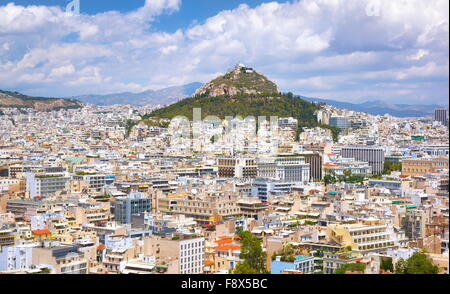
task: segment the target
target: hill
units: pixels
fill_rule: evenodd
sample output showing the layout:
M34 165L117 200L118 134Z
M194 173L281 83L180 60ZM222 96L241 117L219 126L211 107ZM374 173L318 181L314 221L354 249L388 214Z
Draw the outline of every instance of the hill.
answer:
M194 94L194 96L208 96L212 97L226 95L233 96L247 94L262 94L281 93L277 86L263 75L257 72L253 68L249 68L239 63L235 68L230 70L224 75L220 76L198 89Z
M183 98L191 96L202 84L200 83L191 83L186 85L170 87L158 90L150 90L138 93L132 93L128 92L103 95L86 95L73 97L83 102L96 105L103 106L121 104L128 104L137 106L150 105L168 105L176 102Z
M193 115L193 108L201 108L202 115L202 119L209 115L216 116L222 119L228 116L240 116L244 118L248 116L264 116L293 117L297 119L299 128L319 126L313 113L320 108L315 104L293 96L292 93L284 94L280 93L278 87L261 74L251 69L238 65L227 73L206 84L195 92L194 97L186 98L174 104L161 108L143 116L142 119L147 120L150 118L161 118L170 119L177 116L184 116L191 120ZM337 135L338 130L327 126L321 126L332 130L335 138Z
M4 91L0 90L0 107L27 108L32 108L36 110L43 111L55 110L64 109L73 109L80 108L84 105L80 101L73 99L54 98L36 97L29 96L16 92Z

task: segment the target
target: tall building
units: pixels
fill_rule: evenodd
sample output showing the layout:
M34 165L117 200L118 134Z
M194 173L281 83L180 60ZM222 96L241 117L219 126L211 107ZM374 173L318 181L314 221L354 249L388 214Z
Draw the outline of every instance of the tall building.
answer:
M441 122L443 125L448 126L448 122L449 118L448 110L444 108L437 108L439 109L435 109L434 114L434 120L437 121Z
M341 129L346 129L350 127L350 123L348 119L348 118L341 116L332 116L329 120L329 125Z
M0 271L5 271L22 270L29 269L32 264L32 256L33 244L24 244L26 245L21 245L7 246L0 250Z
M424 211L420 210L408 210L405 216L402 221L402 224L405 231L405 235L412 240L425 237L426 224L428 220L427 215Z
M304 153L300 155L305 158L305 162L309 164L310 166L310 177L312 181L322 180L322 174L323 176L322 169L323 159L321 155L320 154L316 152L311 152L313 153Z
M385 159L384 154L384 149L380 147L355 146L348 146L342 148L341 153L341 158L353 158L359 161L368 162L372 169L372 174L379 174L383 172L384 168L384 163Z
M116 221L121 224L131 224L131 216L134 214L139 214L145 212L151 212L151 199L144 197L143 193L132 193L128 196L124 197L117 197L116 200L111 202L111 209Z
M197 237L191 237L183 235L178 239L173 238L171 239L161 238L156 236L152 236L144 239L144 254L151 256L155 256L161 260L168 259L176 259L178 262L173 271L167 273L176 274L199 274L203 273L205 250L205 238Z

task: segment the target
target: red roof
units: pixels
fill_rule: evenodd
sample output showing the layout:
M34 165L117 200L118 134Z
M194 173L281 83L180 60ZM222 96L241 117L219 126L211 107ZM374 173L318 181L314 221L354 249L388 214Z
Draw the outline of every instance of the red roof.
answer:
M51 234L50 230L46 229L42 229L44 230L34 230L31 232L35 235L38 235Z
M234 245L225 245L223 246L219 246L215 249L218 251L221 251L236 250L240 249L240 246Z

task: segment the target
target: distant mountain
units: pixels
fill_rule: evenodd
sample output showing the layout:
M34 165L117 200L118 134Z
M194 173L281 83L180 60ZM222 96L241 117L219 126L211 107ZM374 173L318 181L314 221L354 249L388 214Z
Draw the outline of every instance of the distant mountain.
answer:
M38 97L29 96L16 92L4 91L0 90L0 107L27 108L32 108L43 111L65 109L72 109L81 108L83 105L83 103L75 99L52 98Z
M158 90L150 90L139 93L132 93L128 92L103 95L86 95L73 97L83 102L102 106L120 104L127 104L139 106L147 105L151 104L156 105L166 105L174 103L183 98L191 96L202 84L200 83L191 83L186 85L170 87Z
M339 108L346 109L354 111L368 113L374 115L380 115L389 114L393 116L400 117L421 117L433 115L434 109L442 107L438 105L419 105L397 104L392 104L381 101L370 101L357 104L347 102L343 102L332 100L318 98L314 98L299 96L299 97L308 101L315 102L322 102Z

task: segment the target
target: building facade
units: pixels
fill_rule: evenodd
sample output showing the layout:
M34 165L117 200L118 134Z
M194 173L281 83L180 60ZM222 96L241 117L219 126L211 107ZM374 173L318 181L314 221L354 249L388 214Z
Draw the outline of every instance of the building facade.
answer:
M341 158L353 158L359 161L368 162L372 169L372 174L379 174L383 172L384 168L384 149L380 147L351 146L343 147L341 151Z

